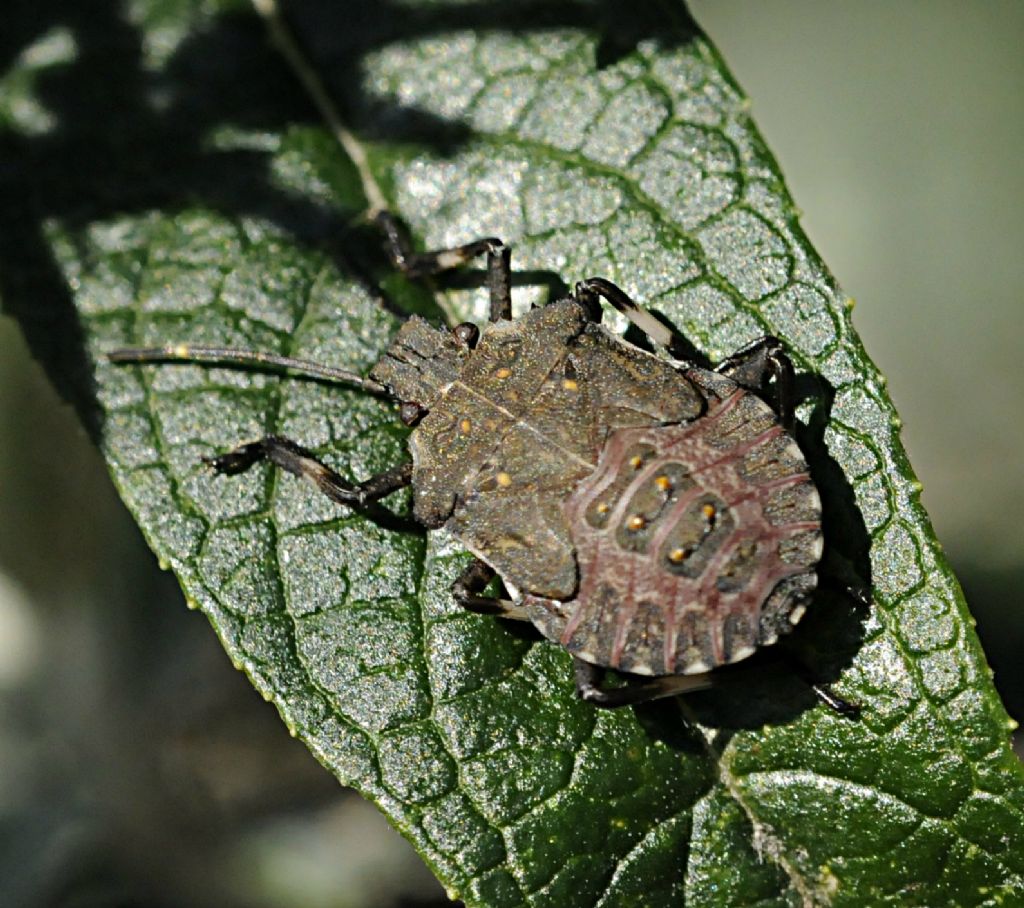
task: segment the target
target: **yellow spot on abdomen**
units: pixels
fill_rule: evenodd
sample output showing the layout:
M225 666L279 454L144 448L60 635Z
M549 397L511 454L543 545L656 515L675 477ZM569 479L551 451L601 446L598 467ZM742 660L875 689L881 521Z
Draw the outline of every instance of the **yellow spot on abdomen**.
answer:
M659 490L663 492L671 491L672 487L672 483L668 476L664 475L661 475L655 478L655 483Z
M562 383L563 388L567 390L574 391L578 390L578 384L576 380L572 379L564 379Z
M511 369L507 367L502 367L497 369L494 374L496 378L501 379L505 379L509 377L512 373Z
M628 530L633 531L643 530L647 522L645 518L641 515L634 515L629 517L626 524Z
M635 470L640 468L643 464L643 458L639 455L635 455L629 459L629 465Z
M464 434L468 434L471 429L471 423L469 419L463 418L460 423L460 431Z
M511 476L506 472L500 472L496 475L496 479L499 486L506 487L510 486L512 482Z

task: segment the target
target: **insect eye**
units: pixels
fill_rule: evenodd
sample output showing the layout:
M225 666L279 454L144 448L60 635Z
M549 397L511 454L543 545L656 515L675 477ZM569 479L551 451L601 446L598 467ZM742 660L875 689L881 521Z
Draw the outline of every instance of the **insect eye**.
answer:
M426 408L415 402L409 402L401 403L399 413L400 419L407 427L413 427L429 412Z

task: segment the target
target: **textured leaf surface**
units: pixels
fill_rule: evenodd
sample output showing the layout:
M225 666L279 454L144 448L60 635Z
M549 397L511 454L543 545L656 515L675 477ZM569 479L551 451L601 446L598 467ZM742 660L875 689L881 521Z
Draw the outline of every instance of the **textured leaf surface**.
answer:
M54 5L48 23L15 19L11 34L24 39L1 82L0 124L15 167L0 176L9 199L1 249L4 302L104 447L116 482L161 560L177 573L190 603L207 613L232 658L336 777L369 795L416 846L452 892L473 905L579 905L1012 904L1024 898L1024 788L1007 742L1008 720L994 693L958 588L932 535L881 379L853 335L845 299L797 226L795 211L740 93L708 42L675 5L493 3L294 3L295 20L319 71L343 103L386 197L426 247L497 234L514 245L519 307L592 274L607 276L670 320L712 361L767 331L786 340L815 393L801 412L808 424L802 436L826 500L829 550L825 578L852 565L873 580L875 604L864 617L840 596L823 592L798 632L795 645L865 711L855 723L816 708L800 684L769 664L688 702L601 713L573 698L568 657L554 646L454 607L447 588L466 558L450 538L382 527L318 497L303 483L263 468L229 480L202 470L199 459L270 431L298 439L346 475L363 478L403 457L404 434L391 407L351 391L258 373L184 366L113 368L99 354L117 345L189 340L276 351L367 371L406 311L482 317L486 295L465 279L424 291L387 274L376 237L357 220L367 201L356 170L318 121L246 5L134 0L125 19Z

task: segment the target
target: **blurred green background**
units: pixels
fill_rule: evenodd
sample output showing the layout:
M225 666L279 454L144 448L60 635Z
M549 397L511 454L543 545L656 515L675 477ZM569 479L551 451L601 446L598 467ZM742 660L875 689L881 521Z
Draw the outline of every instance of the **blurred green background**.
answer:
M114 492L101 460L31 359L13 322L0 318L0 900L6 905L380 906L424 904L444 897L416 856L370 807L336 785L229 664L204 619L186 610L174 579L160 572ZM848 293L859 301L854 319L904 418L904 441L925 488L924 499L965 589L1010 714L1024 718L1024 625L1017 613L1024 577L1024 369L1018 354L1024 335L1024 54L1024 4L1018 2L859 2L696 0L691 7L753 100L755 116L805 213L804 228Z

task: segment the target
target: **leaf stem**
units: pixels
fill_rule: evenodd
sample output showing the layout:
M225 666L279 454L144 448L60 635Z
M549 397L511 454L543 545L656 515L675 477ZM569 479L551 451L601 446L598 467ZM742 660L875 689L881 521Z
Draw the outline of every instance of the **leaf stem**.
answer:
M373 175L363 146L343 122L323 82L314 69L294 32L284 19L277 0L252 0L253 7L264 21L272 42L277 46L292 70L308 93L336 140L357 169L365 196L369 204L369 217L389 207Z

